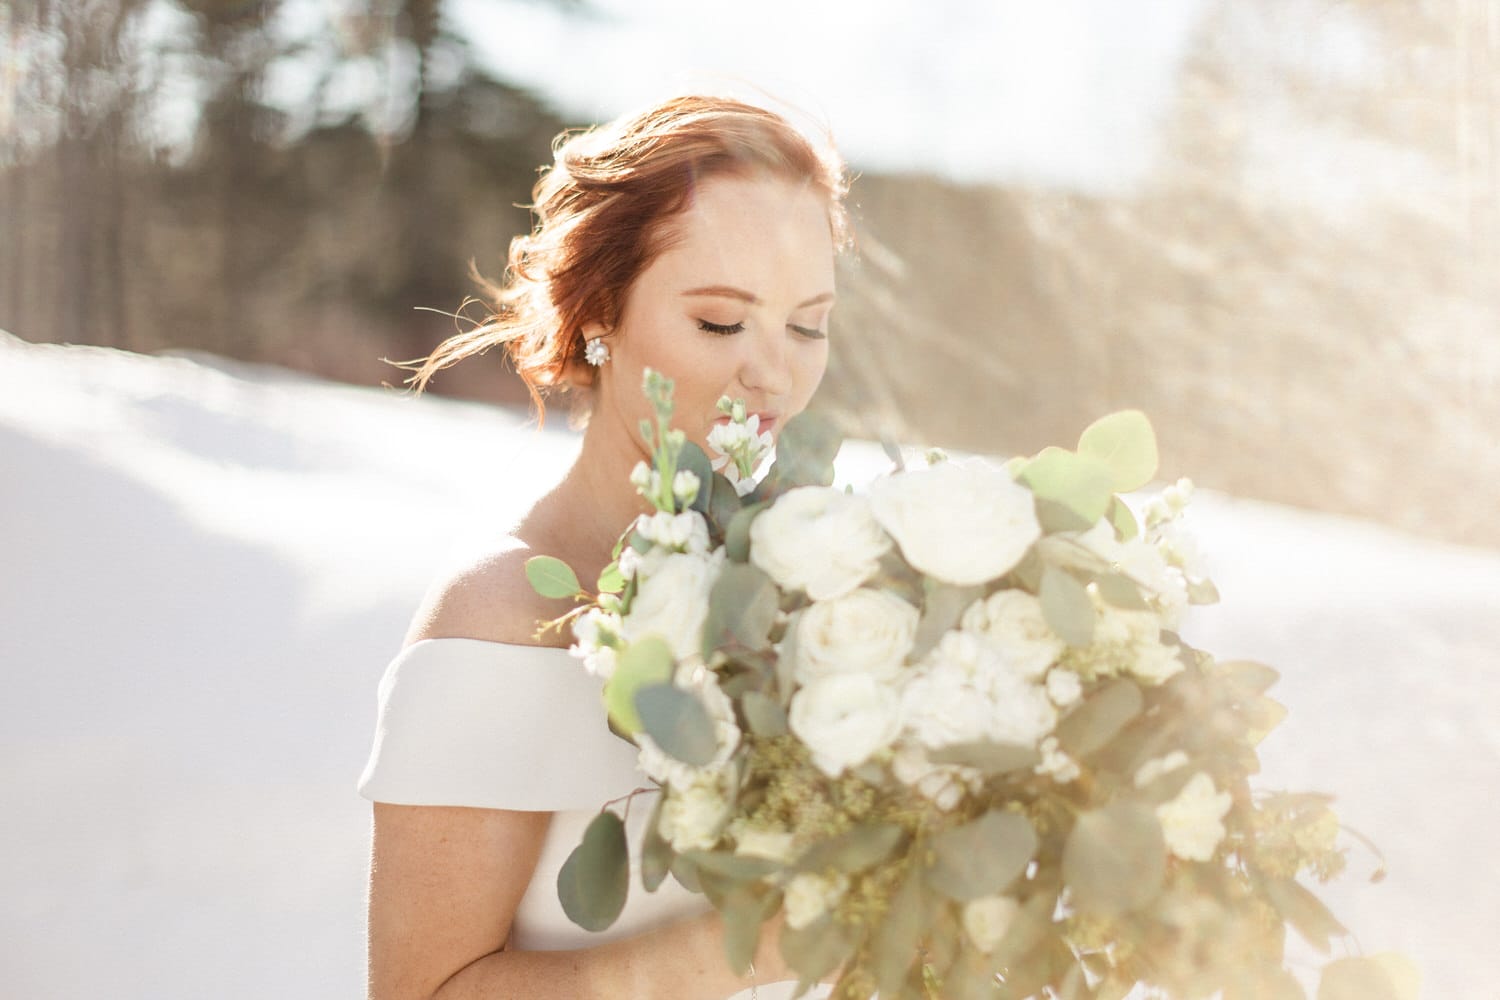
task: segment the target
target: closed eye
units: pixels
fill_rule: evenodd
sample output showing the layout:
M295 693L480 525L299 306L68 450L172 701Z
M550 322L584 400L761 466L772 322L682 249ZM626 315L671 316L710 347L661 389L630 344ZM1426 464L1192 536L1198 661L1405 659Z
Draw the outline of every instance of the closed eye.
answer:
M743 322L731 324L718 324L699 319L698 324L699 328L707 332L722 335L732 335L743 331L745 327Z
M801 335L810 339L826 339L826 334L822 331L816 328L805 327L793 324L788 324L789 328Z

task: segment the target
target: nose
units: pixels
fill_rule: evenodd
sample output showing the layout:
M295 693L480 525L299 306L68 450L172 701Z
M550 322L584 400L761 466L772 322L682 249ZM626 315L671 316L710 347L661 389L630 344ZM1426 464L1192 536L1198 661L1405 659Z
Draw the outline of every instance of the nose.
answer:
M791 394L793 378L788 353L787 334L784 329L776 329L756 336L751 343L749 353L741 365L740 379L746 389L769 398L779 398Z

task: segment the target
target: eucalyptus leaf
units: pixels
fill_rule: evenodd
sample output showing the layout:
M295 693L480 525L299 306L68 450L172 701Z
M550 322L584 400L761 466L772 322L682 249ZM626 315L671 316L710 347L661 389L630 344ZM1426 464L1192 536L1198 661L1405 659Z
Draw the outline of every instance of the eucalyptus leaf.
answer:
M557 887L560 903L571 921L587 931L598 932L610 927L622 911L628 892L629 862L624 824L616 814L604 810L587 827L581 842L567 858L557 876Z
M785 710L777 699L760 691L752 690L747 692L740 698L740 706L751 731L761 736L772 738L785 734L788 730L788 718Z
M1039 524L1045 534L1073 533L1086 531L1094 524L1060 500L1037 496L1035 500L1035 510Z
M1166 848L1160 824L1152 808L1136 802L1117 800L1102 807L1079 815L1066 841L1062 863L1063 876L1079 911L1112 916L1138 909L1155 899L1165 878Z
M884 454L893 464L895 473L905 472L905 462L898 443L887 437L880 437L879 444Z
M692 766L704 766L712 761L717 751L717 740L714 724L702 702L695 696L671 683L660 683L641 687L636 693L634 703L643 729L667 755Z
M660 821L666 798L665 793L661 791L646 826L642 842L640 868L642 884L647 892L655 892L671 869L675 854L668 841L660 834Z
M627 646L617 657L615 670L605 684L603 692L606 709L610 719L625 736L632 736L641 729L641 722L635 703L635 696L643 687L663 683L672 677L674 657L665 640L655 635L648 635Z
M1187 595L1190 603L1196 605L1206 605L1218 603L1220 599L1219 592L1213 583L1207 579L1189 578L1187 582Z
M708 515L714 475L710 460L696 443L689 441L684 443L677 460L677 471L690 471L697 477L699 484L698 493L690 507Z
M1093 458L1055 447L1050 447L1043 450L1022 469L1018 480L1029 487L1037 498L1056 502L1070 509L1087 525L1091 525L1105 514L1113 494L1113 475L1110 468Z
M997 808L966 824L943 831L930 839L933 861L924 876L927 884L952 899L963 902L1000 892L1022 872L1035 854L1038 844L1035 831L1026 817Z
M782 870L783 866L780 862L762 857L735 854L731 852L694 850L683 853L683 857L692 862L700 873L711 873L733 883L753 881Z
M748 563L729 563L724 565L710 593L709 607L702 634L702 652L705 660L731 637L746 648L754 650L768 649L770 632L778 609L778 590L767 574L758 567Z
M1145 486L1156 474L1159 460L1156 438L1149 419L1141 410L1129 409L1106 415L1087 427L1079 438L1078 453L1096 461L1109 470L1114 492L1129 492Z
M1112 498L1108 512L1108 516L1117 534L1118 539L1123 542L1129 541L1139 535L1139 527L1136 519L1130 508L1117 496Z
M619 569L618 562L611 562L601 572L597 580L596 589L601 594L617 594L624 590L626 581Z
M743 507L743 503L734 485L721 473L715 472L709 480L700 489L709 492L708 506L705 514L711 525L722 531L732 522L733 518Z
M1059 722L1056 732L1060 747L1071 756L1082 759L1105 746L1142 711L1144 700L1138 685L1127 679L1119 678L1105 684L1091 694Z
M1330 937L1347 935L1348 931L1333 915L1317 896L1294 880L1286 879L1266 882L1265 891L1272 904L1286 921L1291 924L1306 941L1324 953L1328 953Z
M1348 957L1331 961L1322 969L1316 1000L1417 1000L1420 993L1420 976L1415 965L1405 956L1394 953L1379 953L1373 955Z
M927 753L928 759L934 763L963 765L976 768L989 775L998 775L1020 770L1029 770L1041 762L1041 755L1035 748L1019 744L980 742L951 744Z
M1101 597L1110 604L1123 609L1144 611L1151 609L1141 594L1139 586L1129 577L1117 572L1110 572L1098 576L1095 580Z
M896 996L906 981L916 956L924 928L922 886L919 874L912 868L892 896L887 910L871 939L871 966L880 996Z
M1087 647L1092 641L1097 614L1086 587L1066 571L1049 566L1043 571L1038 595L1045 620L1054 633L1074 647Z
M831 485L834 477L833 461L842 444L842 436L829 419L813 411L804 410L786 422L777 440L776 459L771 472L777 492L804 485Z
M789 616L786 628L778 648L776 664L776 678L779 697L783 706L788 706L796 686L795 673L797 658L798 630L803 612L799 610Z
M867 826L856 826L841 834L814 844L797 859L795 867L798 871L823 871L831 868L847 873L861 871L889 858L906 839L905 830L893 823Z
M943 635L958 623L963 612L984 594L983 586L962 586L932 581L928 577L924 582L924 596L921 614L911 650L906 657L911 662L918 661L937 645Z
M729 965L736 974L743 975L750 969L759 940L763 924L779 901L779 896L775 893L746 886L732 891L725 898L720 912L724 925L724 943Z
M783 958L803 981L817 981L831 972L852 953L857 941L852 931L833 921L829 915L825 915L802 928L793 928L788 925L783 926L780 932L780 950Z
M673 858L669 868L670 874L686 891L701 894L705 891L700 879L697 867L689 859L678 853Z
M764 501L749 504L736 511L725 530L725 546L728 559L733 562L743 563L748 561L750 550L750 528L753 521L768 504Z
M551 598L568 598L580 594L581 588L577 576L568 564L559 559L549 556L534 556L525 561L525 573L532 588L541 596Z
M1273 668L1255 661L1238 660L1218 663L1218 668L1225 680L1238 689L1259 694L1263 693L1276 683L1280 677L1279 673Z

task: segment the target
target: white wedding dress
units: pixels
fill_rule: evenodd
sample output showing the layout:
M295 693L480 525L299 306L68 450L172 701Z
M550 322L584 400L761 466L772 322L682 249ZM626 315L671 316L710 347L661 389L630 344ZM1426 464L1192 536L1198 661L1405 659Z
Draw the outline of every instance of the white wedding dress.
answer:
M377 726L371 756L357 787L371 801L411 805L438 805L553 812L553 817L533 876L514 917L509 946L519 950L555 950L581 948L634 934L707 910L708 902L668 877L654 894L643 891L639 878L639 845L657 793L638 796L630 810L627 828L632 857L629 895L622 914L607 931L591 934L568 920L557 898L556 875L603 803L655 784L637 769L635 749L609 732L597 682L567 650L463 638L423 639L403 649L390 663L379 685ZM795 983L759 985L759 1000L788 1000ZM825 998L830 990L820 985L806 995ZM749 1000L749 990L736 994L733 1000Z

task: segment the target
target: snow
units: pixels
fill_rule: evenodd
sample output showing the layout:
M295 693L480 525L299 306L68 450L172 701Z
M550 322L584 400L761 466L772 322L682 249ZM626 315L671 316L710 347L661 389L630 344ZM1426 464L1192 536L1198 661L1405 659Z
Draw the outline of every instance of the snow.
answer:
M486 406L345 386L202 355L147 357L99 348L30 344L0 333L0 715L0 959L9 995L29 998L350 997L363 991L363 920L370 806L353 791L372 733L375 685L427 583L445 560L494 531L570 461L577 440L565 430L537 431L527 416ZM1418 961L1429 998L1486 995L1500 970L1493 946L1500 909L1500 861L1485 847L1500 824L1500 670L1500 553L1440 545L1366 523L1199 492L1191 516L1225 602L1199 612L1186 637L1222 656L1261 659L1284 673L1274 693L1291 714L1262 746L1267 785L1333 791L1346 822L1379 843L1390 877L1372 886L1373 857L1355 845L1349 875L1321 891L1367 952L1400 949ZM874 446L850 446L844 476L881 465Z

